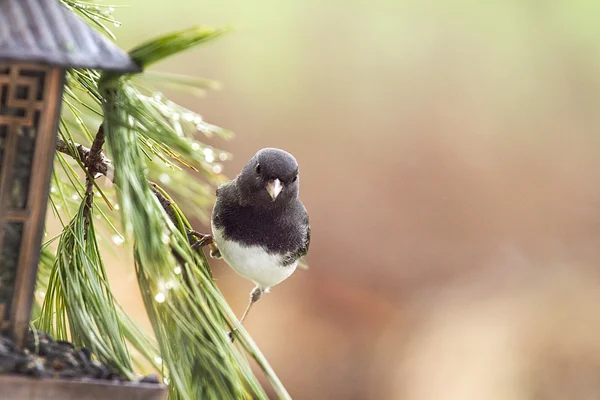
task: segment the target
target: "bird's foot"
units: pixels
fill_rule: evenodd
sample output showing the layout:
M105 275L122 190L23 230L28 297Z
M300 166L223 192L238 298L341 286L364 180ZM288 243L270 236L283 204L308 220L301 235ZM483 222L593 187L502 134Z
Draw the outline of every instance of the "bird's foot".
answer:
M216 259L222 258L220 251L217 247L213 237L209 234L203 234L194 230L189 230L187 235L191 238L199 238L196 242L191 245L192 249L196 250L209 245L210 251L209 253L212 258L218 258Z
M222 258L221 254L218 248L214 242L210 244L209 245L210 249L210 253L209 253L212 258L218 259Z
M204 247L208 245L214 245L214 241L213 237L209 234L203 234L194 230L189 230L188 233L188 237L193 238L197 238L198 240L191 245L192 249L196 250L200 248ZM211 252L212 254L212 249Z
M252 291L250 295L250 299L251 303L253 303L257 301L262 297L263 293L267 292L269 290L267 289L264 290L257 286Z
M235 339L234 335L237 330L238 329L234 329L232 330L228 332L227 331L227 335L232 343L233 343Z

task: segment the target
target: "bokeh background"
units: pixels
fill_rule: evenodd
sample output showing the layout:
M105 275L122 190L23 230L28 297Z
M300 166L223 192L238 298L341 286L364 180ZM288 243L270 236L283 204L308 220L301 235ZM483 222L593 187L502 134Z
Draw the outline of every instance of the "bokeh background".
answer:
M230 177L261 147L281 147L293 153L301 165L301 196L309 211L313 235L307 271L300 270L257 304L247 322L247 327L295 399L364 399L451 400L600 399L600 78L600 2L578 0L504 0L500 2L425 0L266 0L244 1L128 0L117 10L119 43L126 49L146 38L191 25L232 26L233 32L212 44L159 65L156 69L217 79L224 87L202 99L166 92L174 100L200 113L210 122L233 130L237 137L231 141L215 140L211 144L234 153L223 171ZM140 323L148 327L132 270L121 257L110 264L115 291ZM212 264L221 289L238 315L245 307L252 285L215 260Z

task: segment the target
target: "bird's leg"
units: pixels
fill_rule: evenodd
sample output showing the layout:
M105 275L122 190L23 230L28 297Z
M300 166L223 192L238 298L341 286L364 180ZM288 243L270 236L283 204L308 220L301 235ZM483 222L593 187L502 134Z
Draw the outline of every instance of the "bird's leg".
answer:
M253 304L259 300L264 292L263 291L259 286L258 286L253 289L253 290L250 295L250 299L249 303L240 320L240 324L244 324L243 323L249 312Z
M191 245L192 249L195 250L209 245L210 251L210 256L213 258L221 258L221 255L212 236L209 234L203 234L194 230L188 230L188 234L189 236L198 238L198 240Z
M253 304L259 300L262 296L265 291L258 286L252 290L252 291L250 295L250 299L249 303L242 316L240 320L240 324L244 324L243 323L249 312ZM235 329L228 333L228 335L233 343L233 339L234 341L233 334L235 330Z

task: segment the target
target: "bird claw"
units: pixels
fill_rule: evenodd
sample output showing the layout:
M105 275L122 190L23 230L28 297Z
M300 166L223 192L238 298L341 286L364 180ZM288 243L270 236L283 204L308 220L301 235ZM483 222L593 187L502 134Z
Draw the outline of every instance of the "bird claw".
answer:
M214 241L213 237L209 234L203 234L199 232L193 230L189 230L188 232L188 236L191 237L195 237L200 238L190 246L195 250L204 247L208 245L213 245Z
M217 259L221 259L222 257L222 256L219 250L215 244L214 243L210 243L212 244L209 244L210 249L210 253L209 253L211 257Z
M232 343L233 343L235 339L234 335L234 332L238 330L234 329L232 330L228 332L227 331L227 335Z
M190 246L194 250L208 246L211 248L209 253L211 258L219 259L222 258L220 251L217 247L213 237L209 234L203 234L197 231L193 230L189 230L187 235L191 238L195 237L200 238Z

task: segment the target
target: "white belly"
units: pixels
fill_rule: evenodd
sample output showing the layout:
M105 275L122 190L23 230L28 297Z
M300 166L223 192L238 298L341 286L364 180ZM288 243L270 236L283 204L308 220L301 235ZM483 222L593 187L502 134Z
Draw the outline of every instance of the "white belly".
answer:
M240 275L252 281L262 289L265 290L281 282L290 276L295 270L298 263L297 261L290 265L286 266L281 266L283 257L267 253L261 246L243 246L231 241L226 241L222 234L222 230L213 228L213 237L224 260Z

